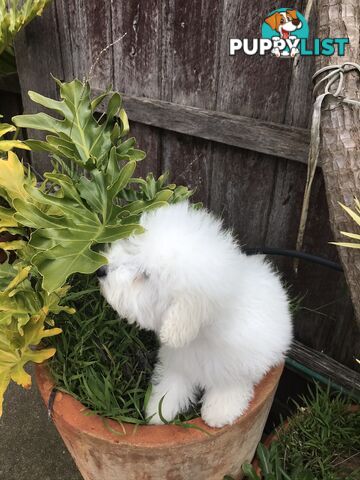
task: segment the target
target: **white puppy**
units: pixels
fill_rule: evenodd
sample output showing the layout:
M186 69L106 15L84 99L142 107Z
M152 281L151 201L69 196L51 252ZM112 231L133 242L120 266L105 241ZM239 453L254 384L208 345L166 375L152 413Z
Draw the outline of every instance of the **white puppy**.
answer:
M151 423L161 423L158 412L159 402L163 397L162 413L166 420L172 420L178 413L186 410L200 389L204 390L201 413L204 420L209 426L220 427L232 423L245 411L253 395L254 386L271 367L281 362L291 342L292 330L287 296L278 276L261 256L247 256L241 252L230 232L223 230L221 221L204 210L196 210L186 202L161 208L143 214L141 220L145 233L114 243L108 251L108 266L101 268L99 274L102 293L113 308L131 323L135 322L142 328L155 331L159 336L161 345L153 379L153 388L146 414L152 417Z

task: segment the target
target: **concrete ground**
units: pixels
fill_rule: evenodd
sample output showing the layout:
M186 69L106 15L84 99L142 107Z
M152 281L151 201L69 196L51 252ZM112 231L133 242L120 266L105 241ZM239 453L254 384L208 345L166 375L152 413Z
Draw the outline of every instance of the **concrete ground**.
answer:
M34 381L32 389L25 391L13 383L5 395L3 416L0 420L0 480L81 480L82 478L51 420L48 420L46 409L38 392Z

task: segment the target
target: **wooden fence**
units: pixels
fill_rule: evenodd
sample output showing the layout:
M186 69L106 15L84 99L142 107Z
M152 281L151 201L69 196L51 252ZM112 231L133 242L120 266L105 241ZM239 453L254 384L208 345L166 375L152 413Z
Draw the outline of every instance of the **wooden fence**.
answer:
M111 85L124 94L124 104L131 120L132 132L141 148L147 151L147 159L141 164L141 172L171 170L173 181L197 188L196 198L225 219L226 224L234 228L242 245L254 247L263 245L292 249L295 245L305 181L309 136L308 127L311 108L311 76L314 66L312 57L303 57L294 61L265 57L228 54L229 37L259 37L261 25L266 15L275 8L290 7L304 11L306 2L299 0L276 0L252 3L248 0L157 0L139 1L54 0L43 16L30 24L17 39L16 50L22 101L26 112L36 112L36 106L29 101L26 92L31 89L52 97L58 96L50 73L62 80L86 77L100 50L125 33L125 37L106 52L95 68L90 83L95 90ZM359 343L359 337L343 274L301 262L298 274L294 275L291 260L275 259L287 282L292 285L291 294L303 296L302 307L296 316L296 337L304 343L354 368L354 353ZM303 250L338 261L336 249L328 243L332 238L321 170L316 175ZM37 170L42 170L46 163L45 157L35 156L32 163ZM310 31L315 32L316 16L313 11L309 17Z

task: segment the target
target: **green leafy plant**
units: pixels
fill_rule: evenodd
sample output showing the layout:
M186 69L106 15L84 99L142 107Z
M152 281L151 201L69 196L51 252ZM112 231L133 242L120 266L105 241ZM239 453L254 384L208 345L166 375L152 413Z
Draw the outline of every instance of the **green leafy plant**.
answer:
M158 188L150 199L145 197L147 181L131 179L138 161L145 157L145 153L135 148L135 139L122 140L129 130L126 112L121 107L121 98L119 94L106 92L91 101L89 85L76 80L69 83L59 82L61 101L56 101L32 92L28 93L33 100L63 117L58 119L44 113L14 117L13 121L19 127L38 129L50 132L45 141L29 141L25 143L34 150L44 150L49 152L54 160L55 171L44 174L45 180L40 186L29 183L28 176L13 156L1 167L4 174L0 176L0 187L7 189L14 212L14 218L23 225L33 229L29 245L34 251L31 261L43 278L43 288L50 292L61 286L71 274L78 272L90 274L106 263L106 259L99 251L99 246L142 231L138 223L141 213L150 208L156 208L167 204L178 192L173 188ZM142 198L136 196L130 197L128 191L130 182L140 182ZM108 105L106 114L97 119L95 113L96 105L108 98ZM10 189L6 186L8 175L13 175L19 188ZM189 192L186 188L182 196Z
M37 16L40 16L43 12L43 10L50 0L27 0L23 1L19 0L0 0L0 75L4 75L14 73L16 72L16 65L13 44L14 39L17 33L25 26Z
M77 80L67 83L58 82L61 101L52 100L30 91L31 98L42 106L55 111L57 118L44 113L16 116L13 120L16 126L42 130L49 133L43 141L25 141L26 147L49 152L53 162L53 171L45 173L43 181L39 183L29 166L24 165L12 150L7 152L7 158L0 160L0 227L10 238L0 240L1 250L17 252L14 268L22 268L20 278L11 276L11 259L8 253L4 278L4 301L0 309L0 335L7 341L0 344L0 401L11 377L17 382L20 376L9 374L9 355L12 355L12 371L21 370L21 384L26 386L24 366L31 356L27 355L31 345L39 345L43 337L49 336L51 331L40 329L40 334L31 338L25 335L23 327L40 318L41 327L53 321L46 315L60 313L63 309L59 303L68 290L64 283L75 274L91 274L108 261L101 252L105 244L144 231L139 224L141 214L151 208L157 208L188 197L191 193L187 188L168 185L166 174L155 180L151 173L144 179L133 178L137 162L145 158L145 153L138 149L134 138L125 138L129 131L129 124L118 93L106 91L94 99L90 99L90 86ZM107 112L99 117L95 111L100 102L107 102ZM43 354L46 359L56 352L53 348ZM11 321L7 306L11 299ZM53 329L52 334L60 333L60 329ZM12 289L15 277L20 279ZM20 292L26 292L24 300Z
M360 201L355 197L355 205L354 210L340 203L340 205L345 211L354 221L356 225L360 227ZM353 233L341 231L340 233L345 236L353 240L357 240L359 242L330 242L336 245L351 248L360 248L360 234Z

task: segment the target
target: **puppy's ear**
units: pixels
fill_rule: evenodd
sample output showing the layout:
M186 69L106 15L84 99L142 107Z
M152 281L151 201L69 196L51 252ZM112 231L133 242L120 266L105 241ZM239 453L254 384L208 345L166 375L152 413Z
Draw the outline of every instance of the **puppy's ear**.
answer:
M292 19L297 19L297 14L296 10L287 10L286 13L291 16Z
M207 304L206 300L197 298L197 296L183 295L179 299L175 300L165 312L160 331L160 339L162 343L174 348L179 348L186 345L196 338L202 325L204 325L209 319Z
M278 28L280 24L281 14L277 12L272 15L266 18L265 21L272 29L278 31Z

